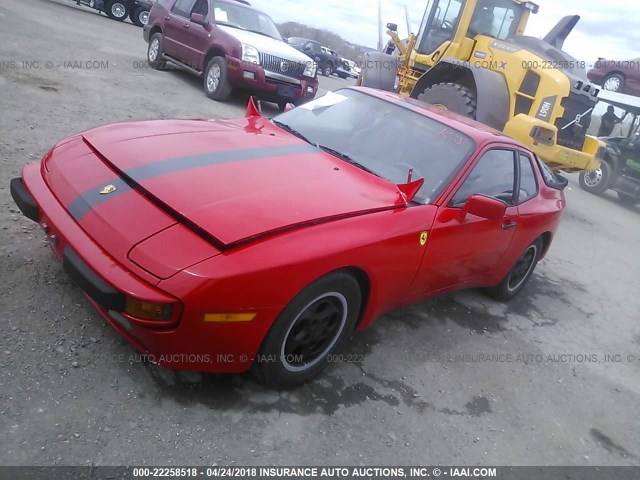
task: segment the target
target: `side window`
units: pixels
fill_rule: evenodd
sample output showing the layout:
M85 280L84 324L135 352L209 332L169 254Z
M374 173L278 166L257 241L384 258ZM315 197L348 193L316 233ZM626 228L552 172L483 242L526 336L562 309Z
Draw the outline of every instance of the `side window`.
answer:
M539 168L543 178L545 184L551 188L563 190L567 184L567 180L553 172L539 157L535 156L536 162Z
M518 203L521 204L535 197L538 192L538 187L534 171L533 170L530 158L524 154L520 154L520 188L519 192Z
M196 1L191 11L191 14L195 14L194 13L203 15L206 18L208 14L209 9L208 8L208 0L196 0Z
M511 150L501 150L495 149L485 153L468 176L463 184L455 195L450 205L454 207L462 207L470 197L476 194L483 194L503 201L509 205L513 205L514 201L515 169L515 152Z
M463 2L462 0L435 0L431 8L426 11L421 35L418 41L418 49L419 53L428 54L435 52L443 43L452 39L454 35L454 31L461 13Z
M172 9L171 12L176 15L183 17L188 18L195 2L195 0L177 0Z

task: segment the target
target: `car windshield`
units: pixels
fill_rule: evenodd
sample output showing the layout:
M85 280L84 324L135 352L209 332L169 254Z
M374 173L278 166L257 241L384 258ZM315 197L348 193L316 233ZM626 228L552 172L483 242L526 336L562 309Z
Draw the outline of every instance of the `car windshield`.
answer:
M271 18L265 14L250 7L237 2L230 3L223 1L218 1L214 3L214 17L217 24L225 25L249 31L280 40L283 40L276 26Z
M342 89L278 116L273 121L304 139L374 174L398 184L403 184L410 180L426 179L424 185L415 197L415 201L425 203L432 202L468 158L476 145L470 138L454 128L414 111L412 107L399 105L353 89Z
M305 45L308 41L308 40L302 38L294 37L289 37L287 41L290 45L299 46L301 47Z

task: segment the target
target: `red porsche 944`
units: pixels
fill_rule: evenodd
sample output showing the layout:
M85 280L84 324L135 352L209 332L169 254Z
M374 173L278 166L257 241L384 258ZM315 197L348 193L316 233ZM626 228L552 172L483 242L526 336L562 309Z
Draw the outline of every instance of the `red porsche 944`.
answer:
M238 120L183 120L124 123L89 130L57 143L38 164L26 165L20 178L11 180L11 194L24 215L40 224L69 276L77 283L104 319L136 348L161 365L177 369L239 373L250 369L267 385L284 388L297 385L320 373L331 355L355 329L365 329L385 311L462 288L483 287L497 299L508 300L521 291L550 246L563 212L566 180L547 169L531 151L499 133L465 119L392 94L348 87L267 120L259 115L251 102L246 117Z

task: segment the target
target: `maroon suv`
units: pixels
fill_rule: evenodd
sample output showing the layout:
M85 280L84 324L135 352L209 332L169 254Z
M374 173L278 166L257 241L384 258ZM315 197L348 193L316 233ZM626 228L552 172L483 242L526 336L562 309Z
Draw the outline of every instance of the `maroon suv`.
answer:
M153 68L162 69L168 61L178 65L195 74L204 78L204 87L207 97L224 102L235 88L250 91L265 100L275 102L283 111L287 103L301 104L314 98L318 90L317 67L311 58L285 43L271 18L253 7L244 0L159 0L151 9L148 22L144 29L144 37L148 44L148 62Z

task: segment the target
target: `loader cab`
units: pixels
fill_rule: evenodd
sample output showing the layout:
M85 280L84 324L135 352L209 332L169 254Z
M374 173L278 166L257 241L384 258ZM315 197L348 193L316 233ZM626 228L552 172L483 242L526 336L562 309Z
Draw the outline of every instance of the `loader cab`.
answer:
M534 3L515 0L430 0L427 7L420 29L416 44L416 53L423 55L433 55L435 61L444 56L452 43L471 43L476 36L483 35L502 40L518 35L522 35L531 12L536 13L538 8ZM459 57L451 52L447 56ZM471 49L462 49L468 51Z

